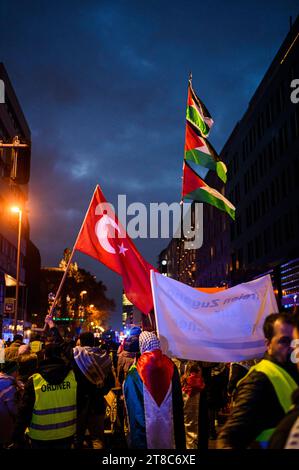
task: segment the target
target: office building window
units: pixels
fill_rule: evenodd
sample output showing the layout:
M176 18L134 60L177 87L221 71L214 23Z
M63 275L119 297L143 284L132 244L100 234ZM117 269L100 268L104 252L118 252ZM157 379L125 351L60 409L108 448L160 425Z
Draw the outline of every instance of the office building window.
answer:
M269 201L269 191L267 187L265 190L265 210L268 211L270 206Z
M244 178L244 186L245 194L247 194L248 190L248 184L247 173L245 173Z
M233 253L231 253L231 266L234 271L236 268L236 255L233 251Z
M239 236L242 234L242 221L241 214L240 216L236 218L236 224L235 222L236 228L236 235Z
M271 194L271 205L274 206L275 206L276 202L276 199L275 184L273 180L271 183L271 190L270 188Z
M292 138L295 140L299 135L299 109L297 106L295 111L291 116L291 130Z
M277 158L278 154L277 150L277 146L276 137L274 136L271 143L272 145L272 150L273 160L274 162Z
M280 221L276 221L273 225L273 232L274 248L279 247L282 245L282 230L281 223L282 221L278 220Z
M263 216L265 213L265 193L266 192L262 191L261 196L261 215Z
M279 177L277 177L275 181L276 189L276 195L277 203L280 199L280 186Z
M238 251L237 261L238 261L239 268L242 269L243 265L243 250L241 247Z
M238 152L236 152L233 157L233 171L235 175L237 173L239 169Z
M282 81L277 91L276 98L276 109L278 114L282 111L283 105L283 87L284 85Z
M281 179L280 181L281 187L282 197L285 197L287 194L287 189L286 174L285 170L283 170L281 175Z
M266 124L268 128L271 125L273 117L272 105L272 101L273 100L269 101L267 106L266 109Z
M294 234L294 226L292 214L292 211L290 211L290 212L284 215L284 229L285 241L287 242L293 238Z
M235 203L237 204L239 203L241 198L240 185L238 182L235 188Z
M262 178L264 175L264 164L263 155L261 152L258 156L259 168L260 177Z
M272 237L272 235L270 227L268 227L263 233L264 249L264 253L267 254L271 251Z
M255 256L257 259L261 257L262 255L262 244L261 237L259 234L259 236L255 238Z
M246 222L248 228L252 223L252 207L251 205L246 208Z
M253 241L250 241L247 245L247 251L248 263L251 263L253 261L254 257L254 248Z
M290 67L289 72L290 81L291 79L292 81L295 77L296 79L295 74L295 67L293 63Z
M235 237L235 222L231 222L233 223L230 223L230 237L231 241L233 241Z
M286 121L283 127L283 132L284 148L287 149L288 147L288 128L287 121Z
M264 134L265 125L264 120L264 112L262 112L260 116L260 124L261 136L265 135Z

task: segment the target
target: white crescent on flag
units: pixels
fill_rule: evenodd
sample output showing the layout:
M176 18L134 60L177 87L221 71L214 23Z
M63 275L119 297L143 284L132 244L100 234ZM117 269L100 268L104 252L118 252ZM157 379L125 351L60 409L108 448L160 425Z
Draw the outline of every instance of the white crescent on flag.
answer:
M110 217L106 214L105 213L97 223L96 222L95 228L95 232L99 242L102 248L106 251L112 254L115 254L116 252L112 245L110 243L108 239L108 234L109 226L112 226L120 235L120 229L117 223Z

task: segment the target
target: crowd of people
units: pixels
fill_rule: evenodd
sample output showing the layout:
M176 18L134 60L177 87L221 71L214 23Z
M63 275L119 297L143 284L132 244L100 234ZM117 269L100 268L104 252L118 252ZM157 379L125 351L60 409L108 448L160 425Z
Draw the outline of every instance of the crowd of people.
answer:
M299 448L299 368L295 351L291 345L292 339L299 340L299 318L291 314L282 313L269 315L264 322L265 356L261 359L229 363L210 363L169 357L162 352L160 341L155 332L133 327L128 337L119 345L102 343L90 332L83 332L76 338L62 334L49 315L44 319L47 326L44 337L33 335L29 344L23 344L22 335L15 335L13 342L6 345L0 373L0 448L18 448L101 449L116 446L137 449L207 449L213 440L218 448L241 449L252 447L281 449L286 448ZM106 397L112 390L117 398L117 425L114 431L122 437L117 441L109 440L105 431L108 417Z

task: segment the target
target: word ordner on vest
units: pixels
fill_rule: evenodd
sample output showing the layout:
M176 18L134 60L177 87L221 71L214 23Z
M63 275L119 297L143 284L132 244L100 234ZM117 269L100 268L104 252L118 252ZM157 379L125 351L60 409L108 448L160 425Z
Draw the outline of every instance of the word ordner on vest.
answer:
M46 384L42 385L41 390L42 392L46 392L53 391L60 389L70 389L71 387L70 382L68 381L64 382L60 383L62 384Z

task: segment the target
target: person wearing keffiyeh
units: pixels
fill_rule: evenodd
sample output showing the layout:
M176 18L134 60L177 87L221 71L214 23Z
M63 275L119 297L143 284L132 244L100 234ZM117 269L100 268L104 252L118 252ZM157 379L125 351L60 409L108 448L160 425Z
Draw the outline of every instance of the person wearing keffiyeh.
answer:
M179 376L176 366L167 356L162 353L159 339L153 332L143 331L139 337L139 346L141 355L136 364L131 367L129 371L123 387L126 407L129 423L129 447L135 449L139 448L152 449L185 449L185 440L183 410L183 402Z

